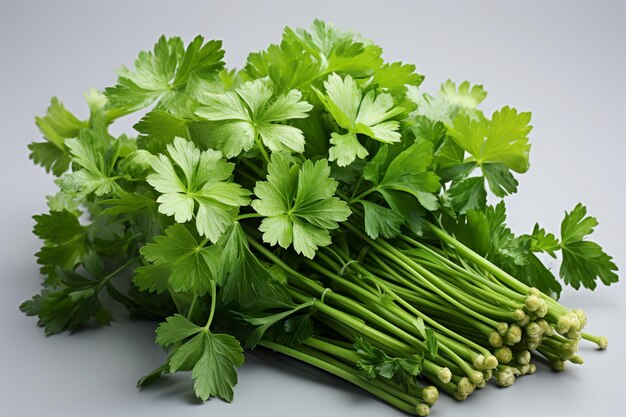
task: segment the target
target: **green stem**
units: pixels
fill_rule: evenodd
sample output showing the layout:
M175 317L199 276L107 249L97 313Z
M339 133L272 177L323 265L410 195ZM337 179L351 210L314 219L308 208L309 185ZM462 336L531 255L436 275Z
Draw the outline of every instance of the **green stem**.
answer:
M259 345L291 357L321 369L345 380L363 389L399 409L407 413L415 415L416 411L415 406L394 396L375 386L360 376L341 367L331 361L320 358L321 354L316 354L311 351L306 351L302 348L298 349L291 348L272 342L262 340Z
M466 297L460 292L452 290L450 295L441 288L446 287L450 292L450 288L435 276L388 243L383 240L374 241L367 236L349 222L345 222L346 226L358 235L362 239L396 264L404 268L411 278L416 278L430 290L436 293L450 303L473 317L481 319L495 328L499 323L478 313L474 308L470 308L458 301L458 298L462 298L465 302L473 307L477 307L474 302ZM436 285L430 281L435 281Z
M368 195L377 191L378 191L378 187L373 187L360 194L354 198L351 198L348 202L349 206L350 205L354 203L357 202L362 199Z
M190 321L197 302L198 296L195 292L187 315L187 319ZM213 301L212 299L212 303L213 305Z
M211 305L210 314L206 324L204 328L205 331L209 331L210 326L213 320L214 315L217 302L216 297L217 294L216 289L216 284L215 280L211 280Z
M361 358L354 350L346 349L339 347L335 345L316 338L308 338L303 344L323 353L331 356L333 360L332 363L339 367L343 367L347 371L356 372L358 376L358 369L355 369L355 364L359 362ZM390 385L383 380L376 378L368 379L369 383L411 404L416 405L419 403L417 398ZM336 357L344 361L349 363L349 365L336 361L333 357ZM422 398L420 395L420 401Z
M235 220L237 221L245 219L254 218L259 218L263 217L263 216L255 212L256 213L250 213L238 215Z
M412 335L418 335L424 338L418 331L414 324L415 318L394 304L386 304L382 307L380 301L380 296L365 290L361 287L350 282L345 279L334 274L322 267L316 263L311 261L307 264L338 283L358 297L364 298L369 307L377 312L392 323ZM456 354L459 353L471 361L476 358L477 353L459 344L454 345L454 351L440 339L440 349L459 366L469 373L473 371L462 358ZM368 276L374 283L378 282L378 278L356 262L352 264L361 274ZM325 261L328 261L327 255L319 253L320 258ZM431 320L421 313L419 313L419 317L426 317L431 323ZM428 350L425 345L423 349ZM435 333L436 337L439 335Z
M101 278L99 283L97 287L97 291L100 291L111 279L119 274L124 270L134 263L140 259L139 257L134 257L132 258L131 258L122 265L112 272Z
M255 143L256 143L261 155L268 165L270 163L270 159L268 154L267 153L263 144L259 138L258 132L257 131L255 139Z

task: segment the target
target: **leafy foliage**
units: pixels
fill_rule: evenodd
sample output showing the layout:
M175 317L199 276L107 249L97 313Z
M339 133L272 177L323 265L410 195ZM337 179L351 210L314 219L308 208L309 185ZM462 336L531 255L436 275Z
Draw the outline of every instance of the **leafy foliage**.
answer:
M206 120L219 122L213 130L211 143L215 148L220 150L228 157L238 156L242 151L247 151L251 149L259 138L262 145L273 151L284 149L300 153L304 151L304 137L301 130L295 127L280 123L288 120L305 118L312 107L307 101L301 101L302 94L297 90L292 90L285 94L278 96L270 103L273 93L272 87L262 79L244 83L233 92L227 92L220 94L206 93L199 99L203 105L196 110L196 114Z
M291 162L287 153L274 153L268 168L267 182L258 182L254 191L258 198L252 202L253 208L260 214L265 216L259 229L263 234L263 241L286 248L293 244L295 251L313 259L317 247L330 245L331 241L329 231L338 228L338 222L346 221L351 212L345 202L333 196L337 187L337 182L330 178L330 168L325 160L320 160L314 163L308 160L300 166Z
M233 222L239 207L248 204L248 192L239 185L226 180L231 176L234 165L223 160L221 152L212 150L201 151L190 142L177 137L172 144L167 146L167 156L162 154L152 160L152 166L155 172L146 178L147 182L161 193L157 201L159 205L159 212L174 217L177 223L186 223L194 217L198 233L215 242ZM177 170L182 171L182 177Z
M582 204L578 204L571 212L566 213L561 225L561 245L563 258L560 273L565 282L577 289L582 285L587 288L594 289L597 285L596 280L600 279L603 284L608 285L617 282L618 278L616 273L617 267L612 261L612 257L606 254L597 243L585 240L587 236L591 234L598 223L595 218L587 215L587 209Z
M342 79L338 74L331 74L324 83L326 95L316 89L315 92L320 100L339 126L348 132L341 134L335 132L331 135L330 142L333 146L329 151L329 161L337 161L338 166L347 166L357 158L363 159L370 153L358 141L357 134L362 134L381 142L391 143L400 141L399 122L391 119L405 111L403 107L394 107L393 97L388 93L377 94L372 89L364 96L354 80L349 75Z
M418 90L423 79L413 64L383 61L381 48L365 38L316 19L309 29L285 29L280 43L248 56L244 70L225 69L220 41L195 38L186 46L179 37L161 37L151 51L140 52L132 68L121 67L115 86L85 93L89 117L81 121L54 97L45 115L35 119L44 141L30 143L30 159L55 176L59 192L46 198L49 212L34 216L34 233L43 243L36 257L44 277L42 291L20 306L27 315L36 316L47 334L76 330L88 323L107 325L111 319L100 298L103 290L133 316L159 320L155 341L169 353L166 362L137 382L142 387L169 373L190 371L197 398L232 400L244 349L267 346L337 374L411 413L425 414L436 396L432 387L420 388L415 379L419 374L463 398L493 372L502 380L512 368L523 373L526 365L491 365L496 329L515 353L533 349L535 341L549 348L538 351L549 360L564 359L580 337L593 338L581 332L585 316L537 294L535 288L556 299L563 283L578 289L617 282L616 265L598 244L588 240L598 223L580 203L564 217L559 238L537 225L529 235L515 235L506 224L505 202L487 205L488 193L502 200L517 191L518 177L529 169L530 114L505 106L488 117L478 108L487 95L482 86L446 81L434 96ZM119 117L137 112L136 136L110 134L109 127ZM560 282L537 256L541 252L556 258L561 250ZM549 323L541 337L532 336L530 321L539 327L540 319ZM515 325L526 328L522 340L515 342Z
M182 40L178 37L167 38L163 35L155 45L153 51L142 51L134 63L135 71L122 67L118 72L119 77L115 86L106 89L105 93L109 101L110 108L114 108L123 113L130 113L149 106L157 100L164 105L174 101L177 95L185 91L189 83L195 78L205 79L214 77L224 66L223 58L224 52L221 48L221 41L210 41L205 43L202 36L198 36L185 48Z
M230 402L233 398L233 387L237 382L236 369L242 365L244 361L243 350L235 338L226 334L214 334L206 328L196 326L183 316L178 314L168 318L157 330L157 343L165 347L177 344L168 360L170 372L184 371L191 370L196 395L203 401L215 396Z

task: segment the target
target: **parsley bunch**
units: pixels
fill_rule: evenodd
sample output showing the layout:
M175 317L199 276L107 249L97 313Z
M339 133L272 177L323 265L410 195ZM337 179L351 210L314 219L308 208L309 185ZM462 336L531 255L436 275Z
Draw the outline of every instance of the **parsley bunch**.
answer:
M583 332L587 316L580 310L570 310L557 301L563 284L591 289L617 282L616 266L599 245L587 239L598 223L580 203L564 216L559 237L537 225L530 234L514 235L506 225L505 197L517 191L518 177L529 169L531 114L506 106L488 116L478 108L487 94L481 86L447 81L434 96L418 89L423 78L410 64L384 62L378 45L318 20L309 29L285 29L281 42L251 55L241 71L224 69L222 43L197 37L187 45L178 37L159 39L152 51L141 51L132 68L121 67L116 86L85 94L91 115L80 121L54 97L45 116L35 119L45 139L29 145L32 160L54 175L60 192L48 198L49 212L35 216L34 233L45 242L36 256L44 278L42 291L20 307L28 315L36 315L47 334L72 331L89 322L108 324L112 319L100 299L105 296L125 306L131 315L159 321L155 341L169 353L165 362L138 382L142 387L169 373L191 371L196 395L203 401L215 396L231 402L244 350L263 346L322 369L348 381L409 414L426 415L442 390L460 401L493 378L501 386L511 385L517 376L535 372L532 357L541 355L559 370L566 362L583 363L576 353L581 338L606 348L606 339ZM118 118L134 114L136 133L114 137L108 129ZM560 280L541 262L541 252L555 258L560 251ZM501 200L497 205L487 205L488 193Z

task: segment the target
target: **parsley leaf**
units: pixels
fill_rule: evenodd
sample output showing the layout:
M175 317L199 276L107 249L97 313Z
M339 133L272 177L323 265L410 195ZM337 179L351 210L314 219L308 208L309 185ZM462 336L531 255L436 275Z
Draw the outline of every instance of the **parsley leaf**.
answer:
M316 19L311 26L310 30L299 28L294 31L289 28L285 29L285 37L298 38L303 44L322 65L322 72L327 74L333 72L348 73L356 77L369 76L382 65L383 61L380 56L382 52L381 48L351 32L339 30L331 24Z
M65 144L69 150L72 162L78 167L71 172L63 174L57 181L62 191L74 196L85 196L93 193L98 196L120 193L120 188L116 181L119 177L114 174L115 166L122 149L123 143L120 139L109 145L109 139L94 130L81 130L78 138L66 139Z
M531 240L531 250L538 252L543 252L548 253L551 257L556 258L555 252L561 249L561 245L558 239L551 233L546 232L545 229L542 228L536 223L530 236Z
M331 74L324 83L326 95L315 88L317 96L340 127L348 131L344 134L333 133L329 142L333 145L329 151L329 161L337 161L338 166L346 166L353 162L357 157L362 159L370 153L360 144L356 135L362 134L384 143L400 142L399 122L391 119L404 112L404 107L394 107L393 97L387 93L377 94L372 89L363 97L362 93L355 81L349 75L343 78L336 74Z
M429 210L435 210L439 207L436 196L430 193L436 192L440 189L439 177L429 169L433 159L432 144L424 140L420 140L397 155L389 164L382 179L378 185L378 190L390 190L401 191L413 195L420 203L424 207Z
M609 285L618 281L617 268L611 256L607 255L597 243L585 240L586 236L590 235L598 224L595 218L587 215L587 208L579 203L571 212L567 212L561 224L561 243L563 259L559 274L566 283L577 289L582 285L586 288L595 289L597 279L601 280L603 284Z
M293 89L299 89L308 88L310 83L322 74L321 64L310 52L308 48L296 37L287 35L287 29L280 45L270 45L267 50L249 54L245 68L246 73L254 79L262 79L267 77L272 80L277 93L285 93Z
M455 182L446 193L446 194L449 199L450 206L459 214L464 214L471 210L483 210L486 206L487 195L484 184L484 178L481 176L477 177L466 178Z
M313 305L314 299L298 305L294 307L278 313L262 316L258 316L247 314L240 314L239 318L256 327L247 337L244 348L249 349L255 347L259 342L268 329L277 323L284 320L288 317L301 310L309 307ZM289 326L293 326L296 322L292 322Z
M442 84L438 95L434 97L428 94L422 92L417 88L413 86L408 86L407 95L417 106L414 115L423 116L433 121L446 123L449 126L458 115L465 115L473 119L477 119L482 117L482 113L475 108L483 101L487 94L484 90L481 85L477 85L471 86L468 81L464 81L457 87L455 83L450 80L448 80Z
M440 94L447 99L446 100L455 105L457 105L467 109L475 109L486 98L487 94L482 85L472 85L467 81L462 82L457 88L456 84L450 80L448 80L442 84L440 88Z
M78 217L79 213L64 210L52 211L48 214L37 215L33 217L36 222L33 230L34 234L44 240L45 244L37 254L37 262L42 266L41 270L42 274L48 275L50 279L54 280L56 276L58 267L64 270L72 270L79 264L82 258L87 252L89 248L87 238L88 228L80 224Z
M526 172L529 166L528 159L530 147L527 137L532 128L529 124L531 116L529 112L518 113L515 109L505 106L500 110L493 113L491 121L484 118L473 120L469 117L464 115L459 115L455 118L452 127L448 128L448 133L455 141L461 147L472 156L479 165L488 162L501 162L513 171L520 173Z
M185 225L175 224L167 229L164 235L155 237L154 241L143 246L140 251L144 258L152 264L138 267L135 271L134 283L142 290L156 291L158 293L165 291L170 285L177 292L192 291L199 295L205 294L211 290L211 281L216 279L219 271L221 248L215 245L206 245L206 240L200 241Z
M354 343L354 347L357 353L361 358L357 363L357 367L363 371L368 379L372 379L378 376L387 379L391 379L400 384L406 387L411 381L414 381L414 377L420 374L422 369L423 358L417 355L413 355L405 358L390 357L382 350L361 338L357 338Z
M141 51L134 64L136 69L133 71L123 66L118 72L119 77L116 86L105 89L105 94L109 101L109 107L120 110L125 113L130 113L146 107L159 99L163 103L167 103L175 98L177 93L185 90L188 84L193 77L204 79L215 77L224 65L223 58L224 52L221 48L222 42L213 40L205 43L203 36L198 36L185 48L182 40L178 37L167 38L163 35L155 45L153 51Z
M338 228L338 222L346 221L351 212L346 203L334 196L338 184L330 176L330 168L326 160L319 160L314 163L308 160L300 166L291 162L288 154L274 152L268 168L267 181L257 183L254 191L258 199L252 202L253 208L260 214L265 216L259 229L263 232L263 241L274 245L278 244L287 249L292 243L296 252L312 259L318 247L330 245L331 241L329 231Z
M222 286L222 302L227 303L234 302L243 307L265 304L275 307L291 306L291 300L284 285L264 266L250 250L244 232L239 223L235 222L219 243L223 247L222 264L222 274L219 281Z
M110 317L98 299L98 294L100 281L90 279L71 271L60 271L61 287L56 289L47 288L20 306L21 310L30 316L36 315L39 319L38 325L45 328L46 335L56 334L66 330L74 330L94 318L98 324L109 325Z
M157 329L157 343L165 347L185 342L175 347L168 360L170 372L184 371L191 370L194 381L194 390L198 398L205 401L214 395L230 403L233 398L233 388L237 382L237 376L236 369L242 365L244 361L243 350L237 340L232 336L225 334L214 334L204 327L196 326L179 313L166 319ZM186 341L190 336L194 336Z
M554 276L533 253L531 247L531 239L527 236L516 237L506 225L506 208L503 201L495 206L489 206L482 210L470 210L460 219L455 229L455 237L481 255L529 286L534 286L544 293L558 296L562 290L561 286Z
M36 124L46 140L46 142L34 142L28 145L31 152L30 157L35 163L40 165L45 168L46 172L52 172L55 176L59 176L69 169L70 160L66 152L65 143L65 139L77 137L80 130L88 127L88 123L78 119L70 112L65 107L56 97L53 97L50 105L45 116L35 118Z
M179 223L186 223L195 216L195 224L200 235L205 236L212 242L216 242L228 227L232 224L240 206L247 205L249 192L237 184L226 180L231 176L234 165L223 160L221 152L212 150L201 151L192 143L181 138L176 138L173 143L167 146L167 155L162 154L152 160L152 166L155 173L148 175L147 182L161 194L158 198L159 212L171 216Z
M408 64L403 64L402 62L386 63L376 70L372 78L371 83L378 86L379 88L383 88L393 92L404 92L407 85L418 86L422 83L424 76L420 74L415 73L416 65Z
M365 200L361 200L360 203L363 207L364 213L365 232L373 239L377 239L379 235L381 235L386 238L390 238L399 234L400 234L400 227L404 222L403 217L395 211L393 210Z
M304 136L299 128L280 123L292 119L306 118L312 107L308 102L301 100L302 94L297 90L292 90L270 102L273 95L273 88L265 80L256 80L244 83L234 91L220 94L212 93L206 93L199 98L203 105L196 110L196 114L206 120L220 122L212 131L212 145L223 152L228 157L238 156L242 151L249 151L259 138L262 144L272 151L284 149L300 153L304 151Z
M438 343L434 332L432 328L426 327L423 318L417 317L414 323L419 332L424 339L431 358L435 359L438 353Z

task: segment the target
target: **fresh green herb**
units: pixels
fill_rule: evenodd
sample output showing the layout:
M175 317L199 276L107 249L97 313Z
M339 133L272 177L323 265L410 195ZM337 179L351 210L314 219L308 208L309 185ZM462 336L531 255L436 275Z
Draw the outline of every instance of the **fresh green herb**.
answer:
M510 386L518 376L536 371L532 358L540 355L560 371L566 362L583 363L576 353L581 338L606 349L607 339L582 332L587 320L582 310L570 310L556 301L563 285L592 289L617 282L616 265L597 243L587 240L598 223L580 203L564 217L559 238L537 225L530 234L515 235L507 225L504 198L518 190L518 177L529 169L531 114L506 106L487 117L478 107L487 95L482 86L446 81L434 96L418 89L424 77L411 64L383 62L381 48L360 36L317 20L310 29L285 29L281 43L249 55L242 71L225 70L220 40L206 42L200 35L185 47L181 39L161 37L152 51L140 52L132 70L122 66L116 86L86 94L89 119L79 120L55 98L37 124L46 141L29 144L32 160L56 176L60 192L48 198L49 212L35 216L34 233L44 242L36 257L44 277L42 292L20 306L26 314L36 316L47 334L76 330L87 323L109 324L111 318L100 299L103 290L135 315L159 321L155 341L169 353L163 364L137 382L143 387L172 372L191 371L195 394L203 401L215 396L231 402L244 349L266 347L322 369L356 385L407 413L426 416L442 390L461 401L493 377L500 386ZM135 133L114 137L107 128L121 116L136 116ZM561 260L558 280L539 258L541 252ZM487 205L488 193L501 201Z

